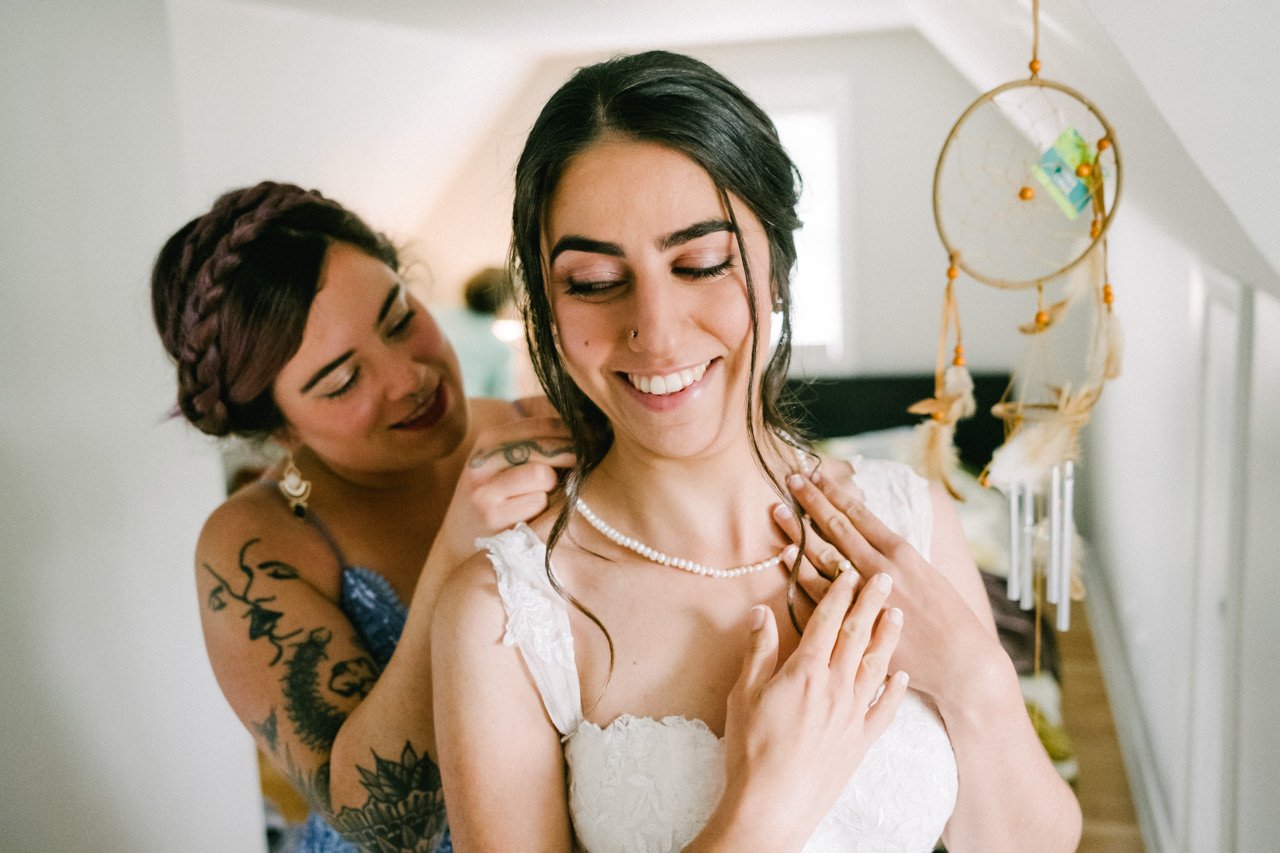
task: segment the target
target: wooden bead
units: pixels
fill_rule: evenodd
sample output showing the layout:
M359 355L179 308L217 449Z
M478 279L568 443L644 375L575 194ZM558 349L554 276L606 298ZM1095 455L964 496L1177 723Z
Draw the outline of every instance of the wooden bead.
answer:
M1048 312L1044 310L1039 310L1036 314L1034 320L1037 326L1047 326L1050 320Z
M1091 224L1090 229L1090 234L1091 238L1095 239L1101 234L1101 222L1095 219Z
M1111 142L1109 137L1103 137L1097 141L1097 151L1105 151L1111 147Z
M950 266L947 270L947 278L953 280L957 278L959 274L959 269L955 266Z
M1038 74L1041 68L1041 62L1037 59L1033 59L1029 64L1029 68L1033 75Z
M1076 175L1081 178L1085 178L1089 177L1092 171L1091 165L1087 163L1081 163L1075 170Z
M1114 303L1114 293L1111 284L1108 283L1103 286L1103 303L1109 306Z
M1023 186L1019 191L1019 198L1024 201L1032 200L1035 196L1035 192L1033 188L1028 186Z
M964 354L964 347L961 345L957 345L954 350L954 355L952 365L958 367L962 367L966 365L966 360Z

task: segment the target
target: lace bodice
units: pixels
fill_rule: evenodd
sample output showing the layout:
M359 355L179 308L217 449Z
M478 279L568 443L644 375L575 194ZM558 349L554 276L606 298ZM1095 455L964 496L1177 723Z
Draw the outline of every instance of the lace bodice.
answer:
M725 787L723 743L703 722L674 715L659 719L623 715L603 728L584 719L566 601L551 588L544 569L545 545L529 527L520 525L481 543L489 550L507 619L504 644L518 646L552 720L561 734L569 778L569 805L577 838L588 851L668 851L681 849L702 829ZM937 711L919 694L909 690L891 726L874 744L836 804L807 843L805 851L930 852L956 804L957 779L954 755ZM927 557L930 549L932 513L927 484L905 467L895 463L859 460L855 480L872 511Z

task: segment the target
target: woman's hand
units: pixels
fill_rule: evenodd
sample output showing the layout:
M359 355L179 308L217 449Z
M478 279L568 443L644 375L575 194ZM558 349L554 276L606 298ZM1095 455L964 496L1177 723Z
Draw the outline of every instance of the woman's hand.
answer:
M481 431L458 481L452 500L431 553L431 563L447 569L458 566L476 551L474 541L535 517L547 508L550 493L558 483L557 469L568 468L575 462L570 435L561 420L554 416L537 416L518 419Z
M752 647L744 661L743 671L729 697L725 733L727 791L719 807L691 849L736 849L736 839L750 838L753 846L800 847L843 792L872 743L885 731L895 714L908 685L906 672L898 672L885 683L889 662L902 630L902 611L882 609L893 582L886 576L877 576L855 593L856 577L851 572L836 581L817 607L795 652L778 668L778 632L773 612L761 605L752 609Z
M989 608L979 583L964 596L943 571L931 564L908 543L872 514L863 502L832 479L815 472L808 478L793 474L787 486L810 517L811 527L807 538L806 556L818 573L830 576L851 568L864 578L883 572L894 579L892 603L901 608L912 626L897 647L893 664L911 672L914 688L928 694L940 704L963 704L966 690L979 689L986 683L987 667L1009 665L994 635L990 617L982 619L983 608ZM774 518L791 539L798 541L800 533L799 521L781 504L774 509ZM954 572L962 584L978 575L967 556L967 571ZM821 581L810 575L806 588L810 595L821 594ZM959 529L953 512L949 512L949 525L941 526L945 535Z

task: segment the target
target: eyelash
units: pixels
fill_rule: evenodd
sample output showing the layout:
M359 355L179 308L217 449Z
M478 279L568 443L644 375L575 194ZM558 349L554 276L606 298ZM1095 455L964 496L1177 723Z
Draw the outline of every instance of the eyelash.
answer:
M397 338L403 335L408 329L412 321L416 315L416 311L410 309L387 333L388 338ZM322 396L326 399L337 399L343 396L353 388L361 370L357 367L347 381L337 389Z
M602 295L614 287L624 283L625 279L600 281L589 281L581 282L570 279L566 283L567 294L578 296ZM673 272L682 277L697 281L716 278L728 272L733 266L733 258L726 258L723 262L711 267L701 267L697 268L679 267L673 268Z
M336 399L341 397L353 388L360 371L359 366L353 370L349 379L340 387L334 391L323 395L325 399Z

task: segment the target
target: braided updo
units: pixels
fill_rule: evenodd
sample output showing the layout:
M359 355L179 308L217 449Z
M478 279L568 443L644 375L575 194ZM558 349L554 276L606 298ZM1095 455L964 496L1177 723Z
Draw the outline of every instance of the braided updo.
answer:
M272 395L272 385L280 370L299 348L307 317L317 290L326 251L333 241L348 242L397 271L400 265L393 245L351 212L317 192L288 184L266 182L223 194L208 212L186 224L164 244L152 272L152 305L155 322L165 348L176 363L178 378L177 410L203 432L212 435L268 436L285 424Z

